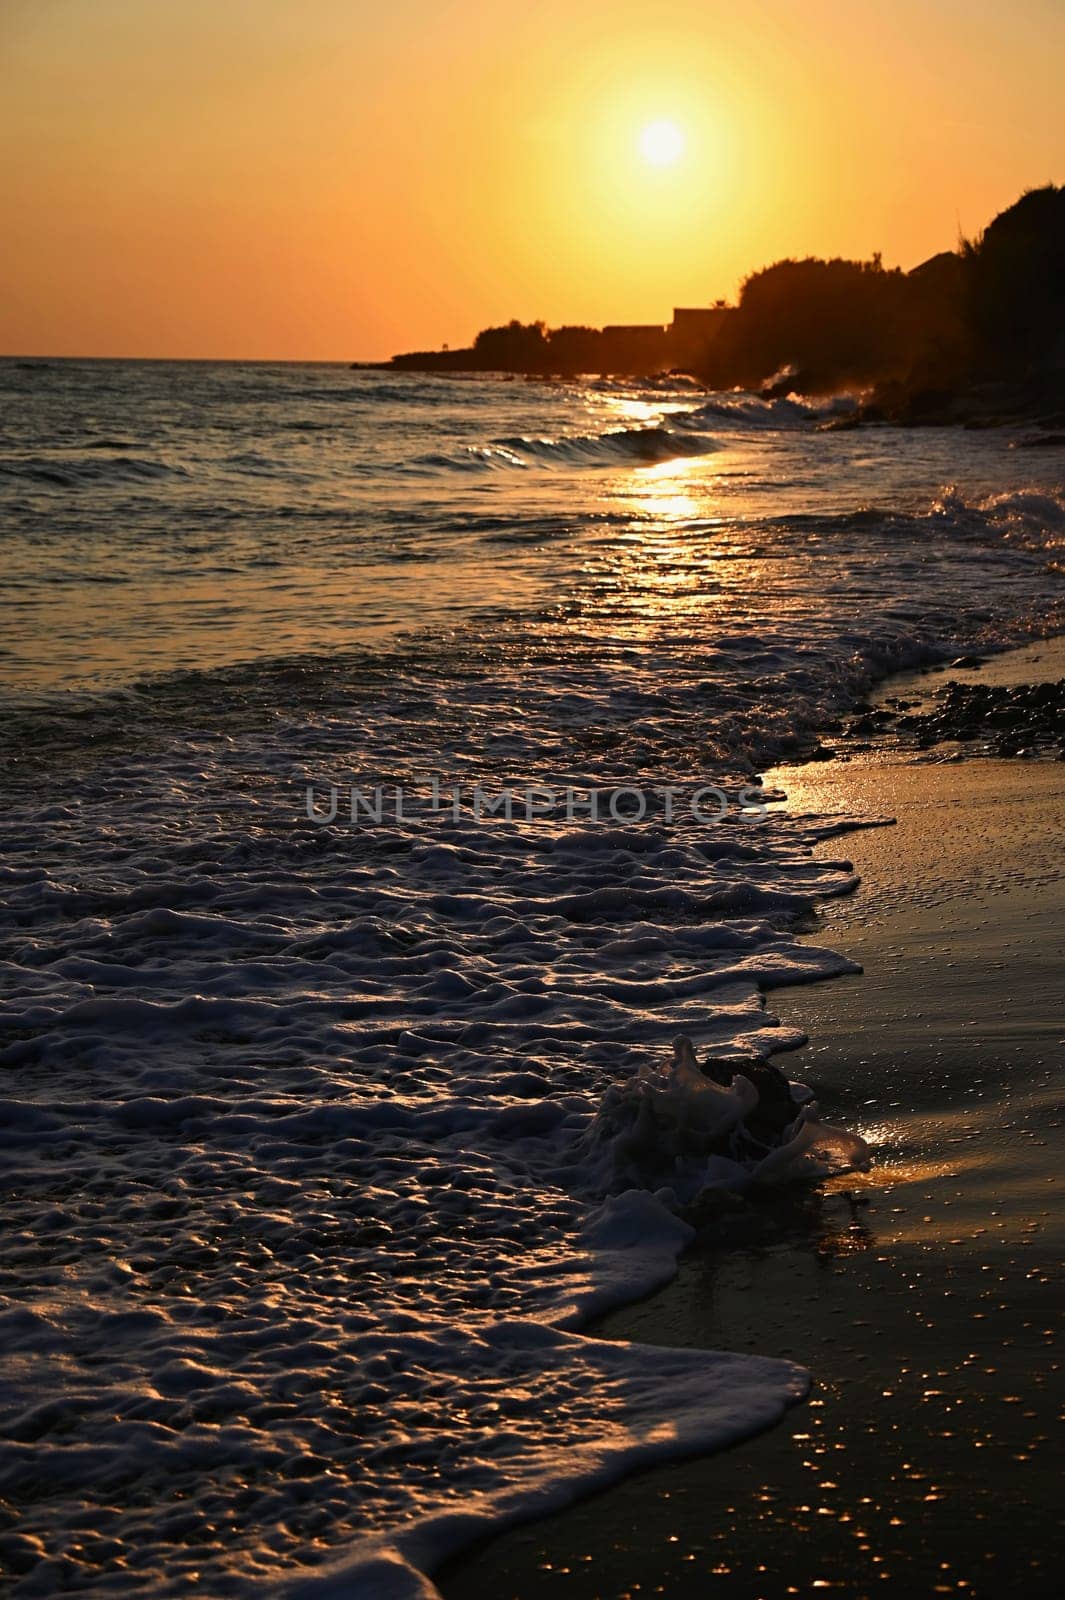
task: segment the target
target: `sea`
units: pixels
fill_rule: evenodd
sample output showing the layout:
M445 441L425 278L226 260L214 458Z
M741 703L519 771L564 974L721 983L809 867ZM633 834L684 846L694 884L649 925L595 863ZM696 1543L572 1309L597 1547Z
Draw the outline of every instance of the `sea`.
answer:
M0 364L0 703L4 744L0 925L0 1347L0 1555L13 1594L427 1598L438 1563L490 1530L554 1507L655 1459L727 1445L771 1423L806 1393L808 1373L781 1359L609 1342L580 1332L593 1315L664 1284L707 1213L868 1161L858 1103L821 1118L814 1087L791 1083L784 1126L760 1125L756 1090L804 1039L770 1010L771 990L855 971L848 954L806 941L822 902L858 889L842 835L883 818L797 814L759 780L767 766L826 755L842 719L889 673L1064 631L1065 463L1017 429L854 427L854 403L708 393L683 378L555 382L407 375L334 365L3 360Z

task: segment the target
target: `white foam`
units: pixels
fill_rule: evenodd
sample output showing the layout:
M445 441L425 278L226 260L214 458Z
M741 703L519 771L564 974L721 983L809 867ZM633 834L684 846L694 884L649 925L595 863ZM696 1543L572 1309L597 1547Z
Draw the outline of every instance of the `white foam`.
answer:
M46 868L9 876L14 926L2 1054L12 1088L0 1134L15 1200L0 1266L8 1293L0 1323L10 1373L0 1401L11 1441L0 1492L36 1473L47 1488L27 1519L27 1537L41 1539L33 1583L87 1582L106 1595L116 1553L162 1595L207 1571L212 1582L285 1583L289 1572L403 1556L388 1572L411 1594L439 1555L489 1522L552 1504L653 1457L719 1444L772 1420L803 1385L794 1368L740 1357L625 1349L563 1334L593 1314L667 1282L692 1231L675 1212L700 1183L748 1182L750 1164L711 1153L753 1108L752 1089L703 1086L688 1057L669 1074L669 1033L683 1026L705 1051L753 1061L800 1040L768 1016L755 982L844 971L845 961L789 937L781 923L810 900L854 885L847 864L815 865L799 829L778 818L716 843L696 821L622 828L614 842L593 830L499 822L390 823L354 839L299 818L256 831L241 809L188 825L204 754L173 743L150 764L114 762L45 833L30 799L11 819L10 839L29 843ZM663 1133L642 1170L622 1172L598 1107L618 1095L651 1095L698 1132L705 1158L678 1169ZM211 759L219 783L237 770L230 747Z
M518 1454L508 1418L499 1419L508 1445L506 1470L502 1474L488 1465L483 1475L492 1487L481 1491L476 1468L469 1471L462 1500L445 1510L426 1506L422 1521L381 1540L372 1540L320 1575L280 1586L286 1600L431 1600L438 1593L424 1576L448 1556L491 1529L562 1507L578 1496L658 1460L723 1447L775 1422L786 1408L807 1393L807 1374L790 1363L715 1352L680 1350L586 1340L559 1333L538 1334L530 1345L527 1327L496 1329L490 1352L478 1354L478 1365L491 1364L501 1350L515 1382L533 1381L538 1422Z

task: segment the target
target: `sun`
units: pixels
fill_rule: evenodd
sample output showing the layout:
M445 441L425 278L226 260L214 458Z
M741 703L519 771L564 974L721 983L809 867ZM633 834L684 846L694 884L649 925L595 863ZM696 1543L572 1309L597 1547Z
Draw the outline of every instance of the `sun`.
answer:
M647 124L642 130L639 137L639 149L644 160L654 167L666 167L675 164L684 153L686 142L684 134L675 122L668 120L656 120Z

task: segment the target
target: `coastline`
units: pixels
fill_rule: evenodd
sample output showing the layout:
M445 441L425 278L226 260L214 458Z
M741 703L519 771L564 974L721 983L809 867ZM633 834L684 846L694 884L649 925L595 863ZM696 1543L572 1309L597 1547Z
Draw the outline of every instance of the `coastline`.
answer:
M1048 1530L1055 1516L1045 1391L1053 1369L1048 1345L1053 1305L1049 1268L1064 1242L1049 1213L1060 1143L1052 1059L1062 1035L1049 1001L1060 966L1065 884L1058 862L1065 805L1065 767L1058 763L924 755L878 748L766 774L767 785L787 791L789 810L895 816L895 825L851 834L845 848L863 882L854 897L825 905L813 939L860 961L865 974L771 996L770 1010L812 1036L788 1071L811 1082L831 1119L854 1122L878 1148L873 1170L739 1211L705 1232L669 1287L585 1330L602 1338L783 1356L812 1370L811 1398L774 1428L737 1448L647 1472L543 1522L499 1535L435 1575L444 1599L577 1600L650 1594L766 1597L824 1588L848 1594L1057 1592ZM1060 676L1061 639L994 657L964 678L1002 682ZM879 699L929 688L958 672L942 668L882 684Z

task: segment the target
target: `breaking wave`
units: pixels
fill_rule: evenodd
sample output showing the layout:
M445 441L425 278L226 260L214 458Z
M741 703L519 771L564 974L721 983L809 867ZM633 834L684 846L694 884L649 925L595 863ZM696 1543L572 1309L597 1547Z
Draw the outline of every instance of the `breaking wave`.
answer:
M654 426L616 430L600 434L553 438L507 437L482 446L469 446L460 456L433 454L420 457L409 464L414 469L433 468L472 471L515 468L526 469L532 466L606 468L622 465L651 465L675 459L706 455L720 448L716 440L701 434L678 433L665 427Z
M686 425L699 427L708 424L717 427L729 426L740 429L808 429L833 418L851 415L856 411L856 402L848 396L840 396L820 403L805 401L793 396L768 398L742 391L719 393L691 409L683 419Z

